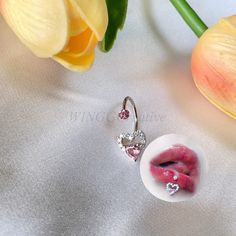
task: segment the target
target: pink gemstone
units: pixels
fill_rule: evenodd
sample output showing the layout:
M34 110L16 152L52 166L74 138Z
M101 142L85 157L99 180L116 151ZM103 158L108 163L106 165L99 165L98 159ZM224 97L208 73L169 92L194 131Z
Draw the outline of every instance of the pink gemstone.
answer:
M123 120L126 119L130 118L129 117L129 111L125 109L122 109L120 113L119 114L119 118Z
M126 148L126 152L134 161L138 161L137 160L139 156L141 151L139 147L135 146L131 147L128 147Z

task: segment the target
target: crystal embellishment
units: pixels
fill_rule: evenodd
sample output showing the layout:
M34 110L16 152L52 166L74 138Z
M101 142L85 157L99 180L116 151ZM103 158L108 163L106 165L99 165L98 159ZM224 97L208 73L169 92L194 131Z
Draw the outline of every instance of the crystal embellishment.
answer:
M139 157L146 144L146 138L144 132L140 130L138 130L132 133L125 133L119 134L121 135L117 137L117 142L119 146L129 157L135 161L137 161L137 160Z
M129 111L125 109L122 109L118 116L120 116L118 117L122 120L125 120L129 118Z
M166 185L166 189L170 196L171 196L178 192L180 187L179 186L178 184L168 183Z

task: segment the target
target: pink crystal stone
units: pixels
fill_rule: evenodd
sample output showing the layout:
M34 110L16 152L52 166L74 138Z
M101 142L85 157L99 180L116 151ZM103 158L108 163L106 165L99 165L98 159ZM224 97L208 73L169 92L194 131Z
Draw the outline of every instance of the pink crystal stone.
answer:
M129 111L125 109L122 109L120 113L119 114L119 118L123 120L130 118L129 117Z
M126 148L126 152L128 155L129 156L135 161L137 161L137 160L139 156L141 151L139 147L135 146L131 146L133 147L128 147Z

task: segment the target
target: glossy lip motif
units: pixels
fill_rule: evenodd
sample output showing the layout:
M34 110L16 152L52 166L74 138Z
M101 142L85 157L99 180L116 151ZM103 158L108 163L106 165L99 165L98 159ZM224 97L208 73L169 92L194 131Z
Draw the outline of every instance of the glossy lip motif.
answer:
M158 155L150 162L150 170L155 180L167 184L166 187L167 190L171 196L176 193L180 189L185 190L191 192L195 192L195 183L197 179L198 175L198 160L197 155L194 151L183 145L179 144L176 144L171 147Z
M208 168L207 169L207 164L204 153L201 147L197 145L197 143L190 138L182 135L172 134L167 134L156 139L149 144L145 150L142 156L140 163L140 173L142 181L147 190L156 197L161 200L169 202L179 202L188 200L196 194L197 194L202 186L205 179ZM175 194L171 196L167 191L164 183L155 180L150 170L150 162L156 157L164 151L177 144L180 144L185 146L192 150L197 154L198 162L198 176L195 183L195 190L196 191L192 192L180 190Z

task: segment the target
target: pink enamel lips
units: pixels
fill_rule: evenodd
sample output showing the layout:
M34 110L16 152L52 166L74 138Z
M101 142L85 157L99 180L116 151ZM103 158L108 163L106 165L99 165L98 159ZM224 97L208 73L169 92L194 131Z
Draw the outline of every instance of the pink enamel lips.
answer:
M198 165L199 167L198 161L197 154L192 150L185 146L180 144L176 144L164 151L159 154L153 159L151 160L150 165L150 171L155 180L166 184L171 183L186 191L193 192L195 191L195 187L198 176Z

